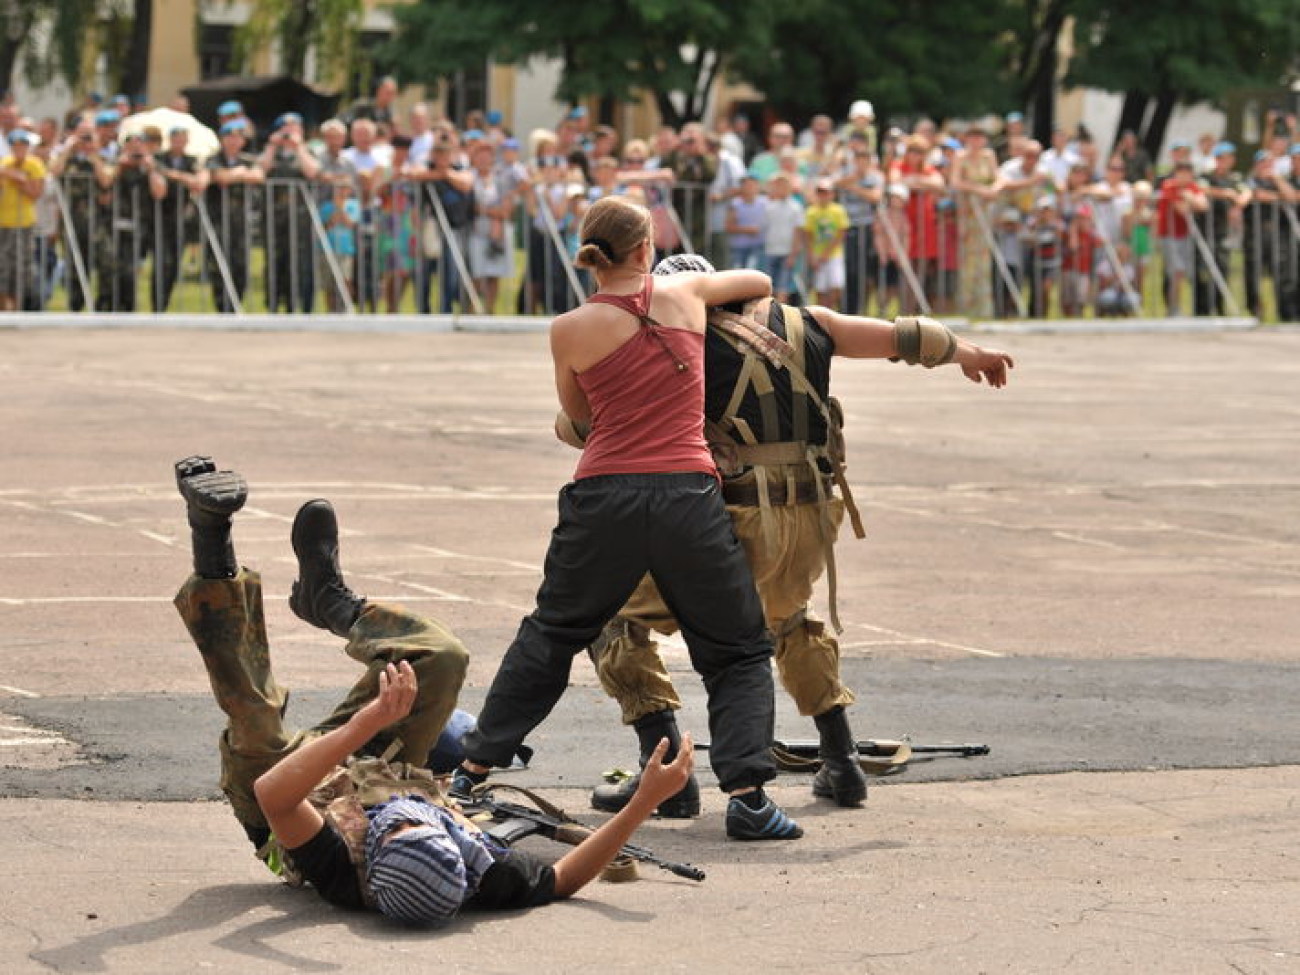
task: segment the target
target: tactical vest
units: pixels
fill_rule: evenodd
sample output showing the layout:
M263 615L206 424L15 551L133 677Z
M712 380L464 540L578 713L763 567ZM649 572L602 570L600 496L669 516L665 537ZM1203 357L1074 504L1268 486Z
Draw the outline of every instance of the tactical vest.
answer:
M831 623L839 633L841 629L836 608L836 576L833 549L835 527L827 502L832 496L832 486L837 486L857 538L866 536L846 478L842 409L829 392L829 370L833 347L828 337L798 309L772 300L765 327L785 340L785 351L774 361L734 331L710 325L707 351L706 434L721 474L734 478L751 471L754 477L723 486L727 503L759 507L761 527L768 544L775 544L774 504L818 503L821 507L822 540L826 553Z
M351 862L357 874L362 898L369 908L375 907L369 887L365 850L369 821L366 810L398 796L419 795L438 805L448 806L443 779L435 776L426 768L386 760L396 750L391 747L384 757L354 757L327 776L308 796L308 800L337 832L346 845ZM258 854L270 868L291 886L300 887L306 882L292 865L279 841L273 836Z

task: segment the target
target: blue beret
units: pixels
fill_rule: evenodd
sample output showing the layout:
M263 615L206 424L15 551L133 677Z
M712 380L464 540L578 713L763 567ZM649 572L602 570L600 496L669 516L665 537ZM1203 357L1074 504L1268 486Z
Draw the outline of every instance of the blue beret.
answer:
M237 132L242 133L246 131L247 127L243 120L238 119L227 122L221 125L218 133L223 136Z
M1214 158L1228 155L1232 155L1236 153L1236 145L1227 140L1218 142L1213 148L1211 153Z
M229 100L220 104L217 109L218 116L231 115L237 115L242 114L243 110L242 106L239 101Z
M113 110L104 110L97 113L95 117L95 125L109 125L116 124L120 121L120 117L119 113Z

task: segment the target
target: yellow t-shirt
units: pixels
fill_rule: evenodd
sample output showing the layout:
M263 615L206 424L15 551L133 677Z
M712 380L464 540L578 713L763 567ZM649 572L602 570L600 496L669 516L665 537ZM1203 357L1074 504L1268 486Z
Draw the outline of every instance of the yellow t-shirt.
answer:
M806 210L805 229L809 236L811 252L818 258L835 258L843 253L842 236L837 238L838 231L847 230L850 225L846 210L838 203L832 202L825 205L811 204Z
M9 179L0 180L0 228L12 229L30 227L35 224L35 201L25 193L17 182ZM46 169L42 161L30 153L23 162L21 168L28 177L43 179L46 175ZM9 155L0 160L0 168L13 169L19 167L13 155Z

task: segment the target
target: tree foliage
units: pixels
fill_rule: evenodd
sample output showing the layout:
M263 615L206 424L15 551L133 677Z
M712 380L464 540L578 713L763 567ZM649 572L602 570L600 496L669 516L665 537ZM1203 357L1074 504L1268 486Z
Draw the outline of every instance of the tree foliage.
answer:
M731 64L733 76L749 81L767 94L770 106L781 116L800 120L818 111L842 114L854 99L869 98L881 119L890 114L925 114L937 117L980 113L1007 105L1013 91L1005 67L1004 41L1011 29L1009 4L974 0L945 0L944 4L906 0L807 0L784 6L768 45L738 50Z
M404 79L431 83L462 69L477 67L489 56L499 63L524 64L537 56L556 58L563 66L557 97L571 102L588 96L630 101L641 91L651 92L664 119L672 125L702 116L712 84L729 57L740 49L770 50L777 13L783 0L751 0L743 5L709 0L607 0L598 4L582 0L554 0L543 5L529 0L495 0L491 3L464 4L457 0L424 0L393 9L400 28L392 52Z
M254 53L272 44L277 46L284 72L298 78L304 78L309 51L316 51L319 76L344 76L357 54L357 36L365 9L363 0L251 0L249 18L237 33L236 47L237 61L246 66Z

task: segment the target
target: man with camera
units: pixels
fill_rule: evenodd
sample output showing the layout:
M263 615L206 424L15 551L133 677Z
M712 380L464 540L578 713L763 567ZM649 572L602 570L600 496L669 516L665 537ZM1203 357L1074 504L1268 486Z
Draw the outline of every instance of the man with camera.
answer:
M291 112L278 116L258 163L267 178L266 301L268 312L278 312L282 306L289 312L311 313L314 295L313 252L313 229L307 205L305 187L319 174L320 164L304 143L302 115Z
M167 147L155 157L155 163L151 178L151 191L158 204L155 211L156 231L155 264L151 278L151 294L153 310L158 313L166 310L175 285L188 235L186 231L192 212L191 197L201 195L206 188L209 177L207 172L198 168L196 159L187 152L189 133L183 126L174 126L169 130Z
M401 176L421 184L419 225L424 246L423 274L416 274L415 291L418 311L422 314L431 313L429 290L433 273L441 269L441 294L439 306L441 314L452 314L456 300L461 300L461 276L452 249L463 255L467 252L468 232L472 218L473 173L457 156L454 137L445 130L436 134L427 164L409 166ZM449 241L438 223L435 193L452 234ZM427 245L431 232L435 232L441 244L439 256L432 255ZM432 226L426 228L426 221L435 221Z

